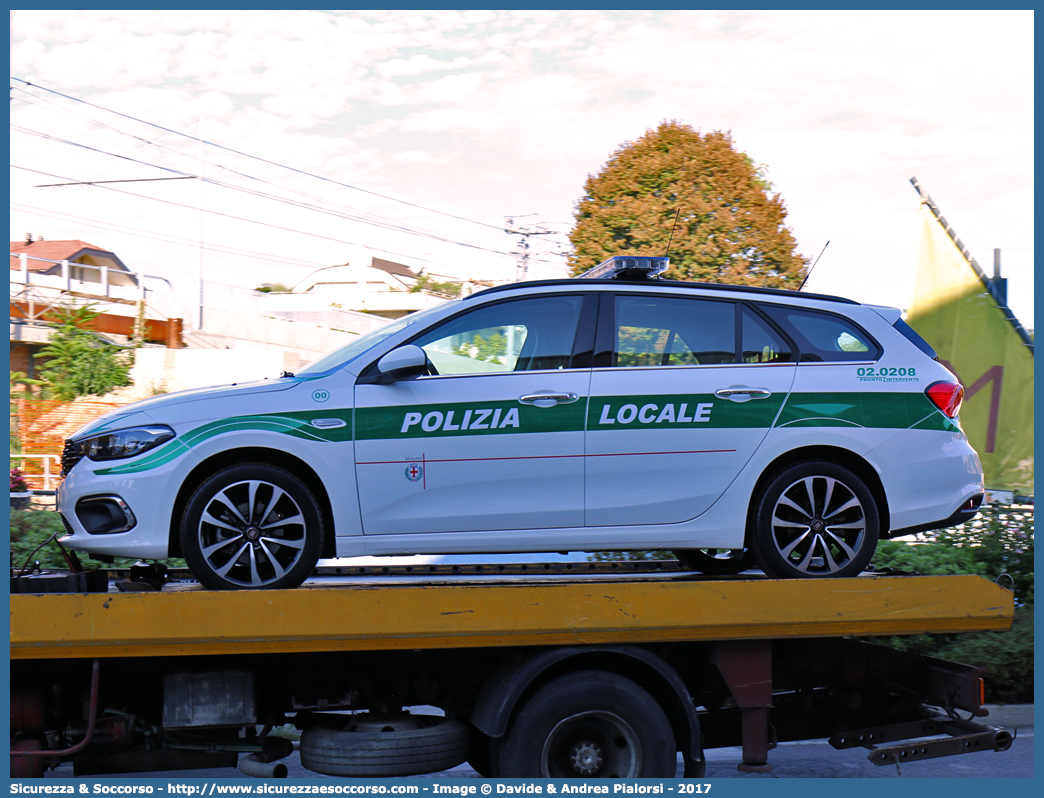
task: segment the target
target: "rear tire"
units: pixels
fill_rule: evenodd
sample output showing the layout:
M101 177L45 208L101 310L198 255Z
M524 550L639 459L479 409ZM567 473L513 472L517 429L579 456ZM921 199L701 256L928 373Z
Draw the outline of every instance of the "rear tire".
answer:
M770 480L755 502L751 541L754 558L767 575L778 578L807 577L848 577L858 575L871 560L880 536L880 515L873 495L865 484L854 472L833 463L812 460L787 467Z
M673 778L676 772L676 747L672 729L664 712L648 692L631 680L610 672L590 670L561 676L537 690L521 706L504 736L493 743L493 770L499 778L573 777L588 778Z

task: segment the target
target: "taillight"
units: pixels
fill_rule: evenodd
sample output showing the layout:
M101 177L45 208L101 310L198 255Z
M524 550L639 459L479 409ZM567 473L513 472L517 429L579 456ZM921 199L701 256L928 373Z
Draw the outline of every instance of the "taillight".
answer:
M924 392L938 409L951 419L958 415L964 396L963 386L958 383L949 381L939 381L929 386Z

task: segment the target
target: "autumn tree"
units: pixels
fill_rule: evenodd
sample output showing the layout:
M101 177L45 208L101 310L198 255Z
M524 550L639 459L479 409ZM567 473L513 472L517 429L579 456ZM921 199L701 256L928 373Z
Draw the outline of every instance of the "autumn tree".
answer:
M618 148L598 174L589 176L575 212L575 225L569 236L574 250L569 260L573 274L579 274L613 255L664 255L670 243L671 267L664 278L751 285L799 288L809 260L795 252L796 241L785 224L786 208L779 194L774 192L750 157L734 148L730 134L717 131L704 134L678 121L665 121L639 138Z

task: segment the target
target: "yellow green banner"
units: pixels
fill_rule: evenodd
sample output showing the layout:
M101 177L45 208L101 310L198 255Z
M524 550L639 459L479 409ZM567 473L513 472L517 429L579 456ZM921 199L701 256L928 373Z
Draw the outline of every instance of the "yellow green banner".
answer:
M988 489L1013 491L1022 495L1033 495L1034 366L1032 349L1019 325L997 294L990 292L988 281L947 230L928 200L922 202L921 247L913 302L908 312L908 323L932 346L965 388L965 399L960 415L961 425L981 459Z

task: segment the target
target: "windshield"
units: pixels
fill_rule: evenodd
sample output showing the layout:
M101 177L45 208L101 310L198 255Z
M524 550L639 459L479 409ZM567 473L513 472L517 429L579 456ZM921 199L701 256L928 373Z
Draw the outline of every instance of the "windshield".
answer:
M388 338L412 325L421 322L434 313L443 309L444 305L437 306L410 314L360 336L349 343L324 355L296 372L297 375L322 373L345 365Z

